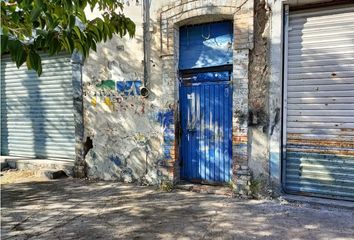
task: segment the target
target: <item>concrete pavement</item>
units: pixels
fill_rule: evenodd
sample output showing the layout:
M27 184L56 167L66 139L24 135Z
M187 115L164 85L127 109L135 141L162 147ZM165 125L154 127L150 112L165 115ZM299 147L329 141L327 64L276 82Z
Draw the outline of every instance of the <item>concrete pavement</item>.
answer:
M158 191L155 187L146 187L110 182L96 182L70 178L66 179L38 182L30 182L14 183L2 185L1 194L1 218L2 222L1 231L1 239L151 239L324 239L354 239L354 210L323 207L318 205L282 203L278 201L254 200L241 200L225 196L205 194L176 190L170 193Z

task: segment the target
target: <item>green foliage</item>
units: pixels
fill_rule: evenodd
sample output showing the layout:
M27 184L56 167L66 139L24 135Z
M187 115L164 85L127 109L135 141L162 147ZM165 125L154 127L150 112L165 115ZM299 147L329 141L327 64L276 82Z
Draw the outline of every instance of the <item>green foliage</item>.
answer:
M254 196L258 195L260 193L262 186L262 181L259 179L252 179L251 181L250 188L251 194Z
M229 188L233 191L235 191L237 187L235 183L231 180L230 180L227 185L228 185Z
M168 181L165 181L161 182L161 183L159 187L160 190L166 192L172 192L174 188L174 186L172 182Z
M26 62L28 69L33 69L40 75L42 71L41 59L37 51L48 52L51 56L60 52L65 51L72 54L75 49L79 51L84 57L88 56L90 49L96 51L96 47L97 43L106 41L112 38L116 33L121 37L127 34L133 38L135 31L135 25L131 19L126 17L122 12L124 7L121 2L114 0L54 0L50 1L40 0L1 0L1 54L6 52L10 53L12 59L16 64L19 67ZM84 9L91 9L91 11L96 8L100 11L101 16L92 20L88 20Z

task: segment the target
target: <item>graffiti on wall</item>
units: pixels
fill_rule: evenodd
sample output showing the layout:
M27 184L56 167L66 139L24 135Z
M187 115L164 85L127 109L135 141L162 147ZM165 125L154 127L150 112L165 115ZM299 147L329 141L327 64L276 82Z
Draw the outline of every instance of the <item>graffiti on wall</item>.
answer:
M130 80L118 81L107 79L109 80L102 80L100 83L96 84L94 89L91 88L89 95L91 99L91 106L96 107L98 103L102 103L107 106L110 110L114 111L116 105L122 104L126 98L130 97L141 96L141 92L140 90L142 86L142 80ZM128 106L122 105L123 110ZM142 110L144 113L144 105Z
M114 163L114 164L118 166L122 165L122 162L118 156L112 155L110 157L109 155L109 160Z
M137 96L141 95L141 91L140 90L142 86L142 82L140 80L136 80L134 81L117 81L116 84L118 93L123 94L126 96Z
M105 80L101 81L101 83L97 84L96 85L97 88L103 90L115 90L115 81L111 80Z
M163 147L164 159L167 160L172 160L174 159L175 151L174 140L175 142L174 122L174 113L171 109L166 111L162 111L158 113L158 120L163 128L163 139L164 139L163 143Z
M97 84L96 85L97 89L102 91L107 90L116 90L118 94L126 96L137 96L141 95L141 91L140 90L142 86L142 81L140 80L130 80L120 81L108 80L104 80Z

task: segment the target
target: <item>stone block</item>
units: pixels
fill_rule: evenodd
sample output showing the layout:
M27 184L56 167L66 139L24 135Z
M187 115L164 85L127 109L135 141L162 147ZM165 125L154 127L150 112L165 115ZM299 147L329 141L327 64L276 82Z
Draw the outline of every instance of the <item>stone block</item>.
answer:
M249 167L247 166L241 166L241 169L244 170L249 170Z
M239 188L243 188L241 189L245 188L246 184L247 186L247 181L243 180L238 178L236 183L238 187L239 185Z
M243 170L241 169L240 171L240 169L237 171L238 179L249 180L250 180L250 174L249 170Z

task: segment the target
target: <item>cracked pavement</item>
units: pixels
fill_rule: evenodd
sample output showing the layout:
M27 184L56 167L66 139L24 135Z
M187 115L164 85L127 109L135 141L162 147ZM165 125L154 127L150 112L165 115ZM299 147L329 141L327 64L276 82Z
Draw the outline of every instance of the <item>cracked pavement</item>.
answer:
M70 178L53 181L14 183L3 185L1 191L1 239L152 239L354 239L354 210L324 207L317 205L284 203L273 200L241 200L225 196L205 194L176 190L170 193L160 192L154 187L145 187L119 183L107 182L96 182Z

